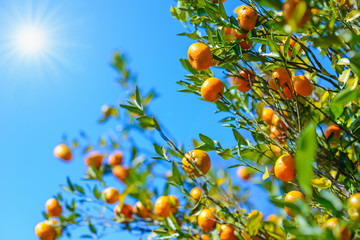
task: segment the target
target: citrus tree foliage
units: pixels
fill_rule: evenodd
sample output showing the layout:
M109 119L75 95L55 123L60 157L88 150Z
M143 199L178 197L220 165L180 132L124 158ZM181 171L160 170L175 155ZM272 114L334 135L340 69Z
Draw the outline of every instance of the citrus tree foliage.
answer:
M156 92L142 93L136 83L136 78L128 68L126 60L119 52L114 54L113 66L119 73L119 85L131 94L119 105L104 105L101 123L106 124L109 119L118 119L122 131L103 135L97 143L90 143L83 133L83 140L65 143L73 150L82 152L88 164L85 178L76 184L69 179L62 188L66 193L55 194L57 208L63 208L59 213L44 212L49 234L41 238L46 239L69 235L75 227L87 226L90 232L82 238L95 238L118 231L128 231L134 234L147 234L148 238L173 239L348 239L359 237L360 197L356 194L359 188L360 122L359 118L360 34L359 10L356 1L340 0L319 1L309 0L242 0L233 12L225 12L224 3L205 0L178 0L176 6L171 7L171 14L186 27L186 32L178 34L199 43L189 48L189 58L179 60L188 73L179 83L181 92L198 95L213 103L217 111L227 116L218 121L225 128L232 128L234 145L223 147L220 140L194 132L193 150L199 150L186 155L188 143L177 143L148 107ZM286 209L278 216L267 217L255 209L247 213L244 208L252 208L244 191L232 182L227 170L211 169L207 172L209 162L204 152L214 151L224 160L231 162L231 168L239 168L238 176L251 182L252 175L258 172L262 177L261 187L269 193L271 202L280 209ZM121 161L107 163L104 159L119 148L130 160L128 169ZM121 180L120 192L102 191L108 187L106 179L115 177ZM145 149L137 143L140 136L153 145L155 149ZM100 160L89 158L95 151L100 151ZM128 199L139 201L135 206L126 205ZM69 161L69 155L63 156L59 157Z

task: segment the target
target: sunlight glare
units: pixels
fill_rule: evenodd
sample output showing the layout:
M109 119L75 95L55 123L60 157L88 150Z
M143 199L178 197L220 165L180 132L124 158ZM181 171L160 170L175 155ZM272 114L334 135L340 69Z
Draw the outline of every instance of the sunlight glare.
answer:
M24 53L27 54L31 54L31 55L39 53L44 50L45 50L46 46L46 39L45 32L40 27L34 26L25 26L20 29L16 37L16 44L19 50Z

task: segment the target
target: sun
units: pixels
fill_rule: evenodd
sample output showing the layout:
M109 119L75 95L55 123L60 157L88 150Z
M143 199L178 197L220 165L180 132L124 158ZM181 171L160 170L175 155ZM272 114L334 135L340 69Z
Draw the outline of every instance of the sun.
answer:
M38 54L44 51L46 48L47 41L45 32L42 28L38 26L29 25L27 26L20 27L15 37L15 43L18 50L23 53L27 55L31 55Z

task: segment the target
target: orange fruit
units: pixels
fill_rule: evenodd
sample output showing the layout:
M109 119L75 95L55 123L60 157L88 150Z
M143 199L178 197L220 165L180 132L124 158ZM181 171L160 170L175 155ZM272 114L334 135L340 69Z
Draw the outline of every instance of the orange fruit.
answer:
M291 18L292 20L293 15L297 9L296 8L299 3L303 1L300 0L288 0L283 3L283 11L285 19L288 22ZM305 26L306 22L307 23L311 16L311 13L309 9L307 8L305 11L305 12L301 19L296 23L297 25L297 27L301 28Z
M292 79L295 91L295 92L304 97L305 97L309 96L312 92L313 90L313 86L311 82L304 76L302 75L298 75L300 76L293 77L293 79Z
M136 215L141 218L147 218L151 217L153 209L153 206L150 200L146 200L145 205L140 201L139 201L136 203L134 208L135 212Z
M49 216L54 217L58 217L60 216L62 212L62 208L57 199L53 198L46 200L46 202L45 207L47 212Z
M109 187L107 188L102 192L104 193L106 202L112 204L116 203L119 199L120 193L119 195L119 191L115 188L113 187Z
M88 166L92 166L93 163L95 167L95 168L99 168L102 164L103 159L103 155L100 152L96 151L92 151L87 154L86 153L85 160L85 164Z
M348 213L351 219L355 221L360 221L360 193L356 193L350 197L347 202L348 204Z
M213 230L216 224L216 218L213 213L214 211L214 209L210 209L212 208L208 209L203 209L199 215L198 216L198 224L201 229L206 232L209 232Z
M155 211L156 215L164 217L169 217L170 215L170 211L173 215L174 214L178 211L179 206L179 202L176 196L162 196L158 198L155 203Z
M283 100L287 99L289 100L293 98L294 96L295 98L295 93L293 88L291 84L292 83L286 83L286 84L282 86L282 90L283 91L279 90L279 94L280 96Z
M287 68L281 67L272 72L272 78L268 81L270 87L274 90L278 90L287 83L289 83L291 79L291 72L286 69Z
M279 143L283 145L285 143L287 139L285 133L282 129L280 129L275 126L271 126L270 131L272 132L269 135L271 138L279 142Z
M218 0L212 0L213 3L218 3ZM223 4L226 0L222 0Z
M275 176L280 180L284 182L292 181L295 177L296 173L295 172L295 161L293 157L289 154L285 154L285 155L280 156L277 160L274 168Z
M131 205L127 204L123 204L123 205L120 210L120 206L118 205L115 206L114 211L114 215L116 216L120 216L122 214L125 218L126 219L131 219L133 215L133 209Z
M185 154L185 155L182 160L182 163L183 169L191 175L198 177L202 176L200 175L205 175L209 170L211 166L211 163L210 158L206 152L202 150L192 150ZM200 174L198 170L197 170L198 168L201 172ZM196 165L197 169L195 167Z
M204 82L201 87L201 96L202 96L204 100L211 102L215 102L221 98L221 96L224 92L224 83L220 80L217 78L211 77L213 78L209 78L205 81Z
M286 125L278 115L274 114L272 120L272 125L277 127L279 129L283 131L286 131L287 130L287 126Z
M210 49L206 44L202 43L194 43L189 47L188 52L188 56L190 64L197 70L202 71L206 70L212 65L213 61L213 55Z
M254 29L255 27L258 16L258 14L255 9L249 6L244 6L239 9L237 13L237 17L240 27L246 31L250 31Z
M350 240L352 234L350 229L345 226L340 226L340 227L336 233L335 234L336 239L343 240ZM330 218L324 223L323 227L332 230L338 226L339 226L339 219L337 218Z
M206 234L202 234L201 239L202 240L210 240L210 237Z
M232 33L232 35L233 35L238 39L240 47L246 49L250 49L252 47L253 43L252 41L246 39L247 35L247 32L244 32L240 34L234 29Z
M267 221L273 222L277 224L278 222L278 216L274 214L270 214L267 218Z
M252 79L254 79L254 73L250 70L246 69L245 71L243 70L239 72L240 77L234 76L232 77L232 81L234 85L240 85L236 88L240 91L243 92L248 92L250 89L250 84Z
M291 192L287 193L284 200L287 202L293 203L294 202L299 199L305 200L305 196L300 192L295 190L293 191L289 191ZM295 214L292 209L288 207L284 207L286 214L290 217L295 217Z
M237 176L242 179L245 180L249 180L251 176L251 174L249 172L248 168L247 168L244 166L240 166L239 168L238 166L237 172Z
M170 206L170 211L174 214L178 212L179 206L179 201L177 197L173 195L169 195L168 198L169 198Z
M122 182L125 182L126 178L130 175L129 174L130 171L128 167L124 167L120 165L117 165L112 168L112 172L115 177Z
M262 112L261 120L266 124L269 125L271 125L273 120L274 112L272 109L268 108L264 108Z
M72 154L70 149L67 145L63 144L60 144L55 147L53 152L54 156L65 161L70 161L72 158Z
M190 194L193 199L198 200L201 198L202 192L200 188L196 187L194 187L190 192Z
M271 151L273 152L275 156L278 156L281 152L281 148L276 145L272 144L270 146Z
M54 227L47 221L45 221L37 224L35 228L35 233L39 239L44 240L54 240L56 236L56 231Z
M328 126L325 132L325 134L324 134L326 139L328 139L333 132L333 136L332 138L334 139L338 139L340 137L340 133L341 129L336 125L334 124L329 126Z
M115 151L111 154L109 156L108 161L108 165L111 166L120 165L122 163L123 159L123 153L121 151L117 150Z
M235 236L235 231L236 231L234 227L230 225L222 224L220 227L220 240L236 240L238 239L236 235Z

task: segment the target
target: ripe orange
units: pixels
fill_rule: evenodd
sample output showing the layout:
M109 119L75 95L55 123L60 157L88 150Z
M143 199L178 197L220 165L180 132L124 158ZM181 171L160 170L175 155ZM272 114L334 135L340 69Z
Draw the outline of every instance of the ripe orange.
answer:
M131 219L133 215L133 209L131 205L127 204L123 204L122 208L120 210L120 206L118 205L115 206L114 211L114 215L116 216L120 216L122 214L125 218L126 219Z
M280 156L276 162L275 165L274 169L275 175L278 179L284 182L292 181L295 177L296 173L295 172L295 161L293 157L289 154L285 154L285 155Z
M65 161L70 161L72 158L72 154L70 149L67 145L63 144L60 144L55 147L53 152L54 156Z
M267 221L273 222L277 224L278 222L278 216L274 214L270 214L267 218Z
M37 224L35 228L35 233L39 239L40 238L42 240L54 240L56 236L56 231L54 227L47 221L45 221Z
M196 200L199 200L201 198L202 192L200 189L201 188L195 187L190 191L190 193L191 197Z
M348 204L348 213L351 219L355 221L360 221L360 193L356 193L349 198L347 202Z
M224 92L224 83L220 80L217 78L209 78L202 84L201 89L201 96L202 96L204 100L211 102L215 102L221 98L221 96Z
M291 78L291 72L286 69L287 68L281 67L273 71L271 80L270 78L269 81L269 86L274 90L278 90L287 83L289 83Z
M202 150L192 150L185 154L185 155L182 160L182 165L183 169L191 175L193 175L197 177L201 177L199 176L204 175L210 170L211 164L210 158L206 152ZM201 172L201 173L194 167L196 166Z
M62 208L57 199L53 198L46 200L46 202L45 207L47 212L49 216L54 217L58 217L60 216L62 212Z
M282 86L282 91L279 90L279 94L280 96L283 100L288 99L288 100L292 99L295 95L294 89L293 88L291 84L289 83Z
M249 172L248 168L247 168L244 166L240 166L239 168L238 166L237 175L238 177L244 180L249 180L251 176L250 172Z
M201 229L206 232L209 232L213 230L216 224L216 218L213 213L214 211L215 210L211 208L209 209L203 209L199 215L198 216L198 224Z
M262 112L262 115L261 120L268 125L271 125L273 120L274 112L272 109L268 108L264 108Z
M237 17L239 24L241 28L247 31L250 31L254 29L255 27L258 16L258 14L255 9L249 6L244 6L239 9L237 13Z
M273 152L275 156L278 156L281 152L281 148L276 145L272 144L270 146L271 151Z
M173 196L162 196L158 198L155 203L155 211L156 215L164 217L169 217L170 215L170 211L173 215L174 214L178 211L179 203L177 197Z
M295 12L297 5L302 1L300 0L288 0L283 3L283 11L285 19L288 22L291 18L292 20L293 15ZM311 16L311 13L309 9L307 8L305 11L305 12L301 19L296 23L297 25L297 27L301 28L305 26L306 22L307 23Z
M249 49L252 47L253 43L253 42L249 40L247 42L246 36L247 38L247 32L244 32L240 34L237 33L236 30L233 30L233 35L238 39L239 43L239 45L242 47L240 48Z
M93 163L95 167L95 168L99 168L102 164L103 159L103 155L100 152L96 151L92 151L87 154L86 153L85 160L85 164L88 166L92 166Z
M174 214L178 212L179 206L179 201L177 197L173 195L169 195L168 197L169 199L170 207L170 211Z
M117 165L113 167L112 172L115 177L122 182L125 182L127 177L129 176L129 173L130 171L128 167L124 167L120 165Z
M123 153L121 151L117 150L115 151L111 154L109 155L108 164L110 166L120 165L122 163L123 159Z
M335 235L336 239L343 240L350 240L352 234L350 229L344 226L340 226L339 231L340 232L336 232ZM324 223L323 227L332 230L338 226L339 226L339 219L337 218L330 218Z
M201 239L202 240L210 240L210 237L206 234L202 234Z
M302 75L298 75L300 76L293 77L293 79L292 79L295 91L295 92L304 97L305 97L309 96L312 92L313 90L313 86L311 82L304 76Z
M213 3L218 3L218 0L212 0ZM226 0L222 0L223 4Z
M295 190L293 191L291 191L286 195L284 201L292 203L299 199L305 200L305 196L300 192ZM290 217L295 217L295 214L292 209L288 207L284 207L286 214Z
M190 64L197 70L202 71L206 70L212 65L213 61L213 55L210 49L206 44L202 43L194 43L189 47L188 52L188 56Z
M248 92L250 89L250 84L251 82L254 78L255 77L253 72L250 70L246 69L244 72L244 70L240 71L239 75L242 77L233 76L232 79L232 81L234 85L240 85L236 88L240 91L243 92Z
M278 115L274 114L272 120L272 125L277 127L279 129L283 131L286 131L287 130L287 126L286 125Z
M141 218L150 218L152 214L153 208L153 206L150 200L146 200L145 205L140 201L139 201L136 203L134 208L135 212L136 215Z
M336 125L334 124L329 126L328 126L325 132L325 134L324 134L326 139L328 139L333 132L333 136L332 138L334 139L338 139L340 137L340 133L341 129Z
M271 132L269 136L273 139L279 142L279 143L283 145L285 143L287 139L285 133L286 132L281 129L280 129L275 126L271 126L270 130Z
M106 188L103 192L104 193L106 202L112 204L116 203L119 199L119 192L116 188L112 187L110 187Z
M238 239L236 235L235 236L235 231L236 231L234 227L230 225L228 225L222 224L220 227L220 240L236 240Z

